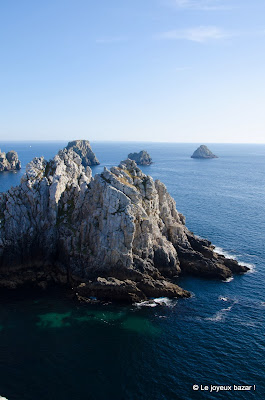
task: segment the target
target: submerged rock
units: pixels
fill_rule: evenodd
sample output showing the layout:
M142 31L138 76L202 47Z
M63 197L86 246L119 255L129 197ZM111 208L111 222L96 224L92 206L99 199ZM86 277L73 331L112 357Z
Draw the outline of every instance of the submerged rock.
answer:
M219 158L211 152L206 145L201 145L195 152L194 150L193 156L192 154L191 158L199 158L204 159Z
M150 165L152 162L152 160L149 154L144 150L143 150L138 153L131 153L128 155L128 159L134 160L138 165Z
M7 153L3 152L2 153L0 149L0 172L7 171L11 171L20 170L21 168L21 163L18 157L18 153L12 150Z
M70 285L77 297L82 300L94 297L99 299L132 302L146 300L151 297L188 297L189 293L176 285L176 278L182 274L188 274L223 279L230 277L234 273L246 272L248 268L240 265L236 262L216 253L210 242L199 238L189 231L185 224L185 217L177 211L175 202L168 192L164 184L144 174L133 160L128 159L92 178L91 169L82 165L82 158L70 147L61 151L49 162L42 158L36 158L28 164L20 185L0 195L0 287L16 287L26 283L45 287L50 281Z
M74 140L76 141L69 142L66 148L67 150L72 149L80 156L82 163L83 166L85 167L93 165L99 165L100 163L96 157L94 153L91 148L89 141L85 140Z

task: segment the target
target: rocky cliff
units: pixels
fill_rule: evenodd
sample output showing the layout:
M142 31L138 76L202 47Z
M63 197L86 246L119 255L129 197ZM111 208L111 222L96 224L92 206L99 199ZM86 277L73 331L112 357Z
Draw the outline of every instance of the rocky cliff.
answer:
M5 171L12 171L21 169L21 163L18 158L18 154L14 151L10 151L7 153L3 152L2 153L0 149L0 172Z
M200 146L200 147L196 149L191 157L192 158L208 159L215 158L219 158L211 152L207 146L203 145Z
M224 279L235 273L246 272L247 268L214 252L214 247L207 241L194 236L186 227L184 215L177 212L175 202L167 191L164 184L145 175L133 160L124 160L119 166L108 169L92 178L91 169L82 165L82 158L71 148L60 151L49 163L42 158L36 158L28 164L20 185L0 195L0 287L16 287L27 283L44 287L50 282L58 282L70 285L80 299L96 296L100 299L127 301L131 302L159 296L178 297L185 297L190 295L176 284L176 278L181 274L187 274Z
M89 141L85 140L74 140L76 141L69 142L66 148L69 150L69 149L73 149L75 153L77 153L80 157L82 161L82 165L85 167L95 165L99 165L100 163L91 148Z
M149 154L144 150L143 150L138 153L132 153L128 154L128 159L134 160L135 161L137 165L150 165L152 162L152 160Z

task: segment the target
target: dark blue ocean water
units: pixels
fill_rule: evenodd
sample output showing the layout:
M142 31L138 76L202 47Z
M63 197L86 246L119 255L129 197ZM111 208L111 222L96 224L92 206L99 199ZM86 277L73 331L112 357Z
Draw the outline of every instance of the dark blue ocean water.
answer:
M211 160L196 160L189 157L198 145L192 144L145 143L104 143L98 142L91 145L102 165L93 168L93 174L102 170L103 166L117 165L130 152L145 149L151 154L154 164L143 168L144 172L163 181L176 201L177 209L185 215L187 226L195 233L210 240L223 251L252 266L255 270L242 276L237 276L230 282L211 281L195 278L182 278L178 284L194 293L191 299L178 301L167 306L148 308L105 306L80 306L68 299L57 288L46 293L21 291L11 294L2 293L0 300L0 394L11 400L121 400L130 400L261 399L265 398L265 333L264 324L265 302L264 294L265 270L265 145L253 145L213 144L208 146L220 158ZM15 173L1 173L0 178L0 191L7 190L10 186L18 184L25 168L25 164L35 156L43 155L48 159L67 143L3 143L0 148L5 151L13 149L17 151L22 162L22 171ZM193 385L256 385L256 391L222 391L216 392L193 390Z

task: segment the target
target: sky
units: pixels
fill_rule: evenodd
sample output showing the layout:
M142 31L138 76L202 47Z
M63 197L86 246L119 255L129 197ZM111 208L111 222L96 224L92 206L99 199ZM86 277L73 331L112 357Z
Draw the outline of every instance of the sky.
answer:
M70 140L77 139L100 140L217 143L265 143L265 0L47 0L43 1L29 0L0 0L0 140Z

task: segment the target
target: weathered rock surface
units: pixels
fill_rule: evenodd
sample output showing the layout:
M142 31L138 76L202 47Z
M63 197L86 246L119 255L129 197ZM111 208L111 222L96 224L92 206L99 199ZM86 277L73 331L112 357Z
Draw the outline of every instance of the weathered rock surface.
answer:
M208 159L215 158L219 158L211 152L206 145L201 145L198 149L194 151L193 155L190 157L193 158Z
M150 165L152 162L152 160L149 154L144 150L143 150L138 153L130 153L127 158L135 161L137 165Z
M2 153L0 149L0 172L5 171L11 171L20 170L21 168L21 163L18 157L18 154L14 151L10 151L7 153L3 152Z
M28 164L20 185L0 195L0 287L16 287L26 283L45 287L50 281L71 285L79 299L94 297L105 300L117 300L131 302L145 300L150 297L186 297L190 294L176 285L176 278L181 274L187 274L224 279L235 273L245 272L249 269L214 252L214 247L207 241L197 237L186 228L184 215L177 212L175 202L167 191L164 184L145 175L133 161L128 159L92 178L91 169L82 165L82 158L71 148L60 151L49 163L42 158L36 158Z
M94 153L91 148L89 141L85 140L74 140L76 141L69 142L66 148L67 149L73 149L80 157L82 161L82 165L85 167L93 165L99 165L100 163L96 157Z

